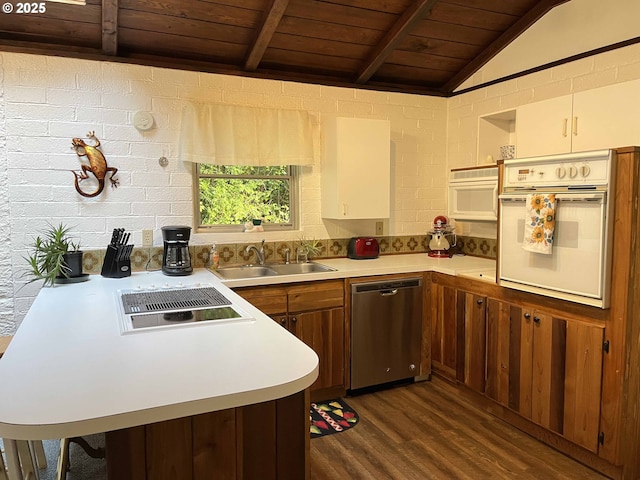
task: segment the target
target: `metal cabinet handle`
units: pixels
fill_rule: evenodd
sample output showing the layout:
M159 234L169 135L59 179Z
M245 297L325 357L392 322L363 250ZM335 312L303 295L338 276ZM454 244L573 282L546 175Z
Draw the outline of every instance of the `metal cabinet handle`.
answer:
M562 134L563 137L567 137L567 132L568 120L569 119L565 118L563 119Z
M482 305L483 303L483 299L477 299L476 303L479 305Z
M539 323L540 322L540 318L536 316L535 317L534 315L533 320L535 323Z
M286 326L287 321L285 317L282 317L279 321L279 322L283 327Z
M297 324L297 317L292 317L291 320L291 322L295 324L296 322Z
M531 314L529 313L524 313L524 315L523 315L525 319L529 320L531 318Z

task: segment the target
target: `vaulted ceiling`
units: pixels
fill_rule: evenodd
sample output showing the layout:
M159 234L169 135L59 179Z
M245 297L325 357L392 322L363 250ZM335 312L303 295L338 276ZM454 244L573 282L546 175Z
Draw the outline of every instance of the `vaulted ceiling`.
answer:
M568 0L192 0L86 0L86 5L46 2L43 13L6 13L0 16L0 50L118 61L174 68L331 85L446 96L525 30L554 7Z

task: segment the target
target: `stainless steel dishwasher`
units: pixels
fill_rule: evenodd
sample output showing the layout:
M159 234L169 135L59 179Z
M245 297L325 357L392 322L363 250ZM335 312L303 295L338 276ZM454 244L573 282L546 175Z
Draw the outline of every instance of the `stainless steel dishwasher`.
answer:
M413 377L419 375L422 329L422 278L409 278L391 281L360 283L351 285L351 389L354 390Z

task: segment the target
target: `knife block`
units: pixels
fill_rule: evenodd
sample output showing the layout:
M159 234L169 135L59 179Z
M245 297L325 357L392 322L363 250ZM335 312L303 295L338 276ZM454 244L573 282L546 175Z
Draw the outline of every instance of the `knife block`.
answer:
M130 252L127 245L123 245L116 247L109 245L107 249L103 263L101 274L103 277L112 278L123 278L131 275Z

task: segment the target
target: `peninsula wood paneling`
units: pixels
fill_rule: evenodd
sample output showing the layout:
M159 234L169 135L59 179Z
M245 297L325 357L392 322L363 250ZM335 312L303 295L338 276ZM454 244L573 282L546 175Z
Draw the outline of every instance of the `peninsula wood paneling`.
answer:
M145 425L106 433L105 437L108 478L120 480L201 480L215 478L230 480L303 480L309 478L309 392L305 390L293 395L272 401Z

